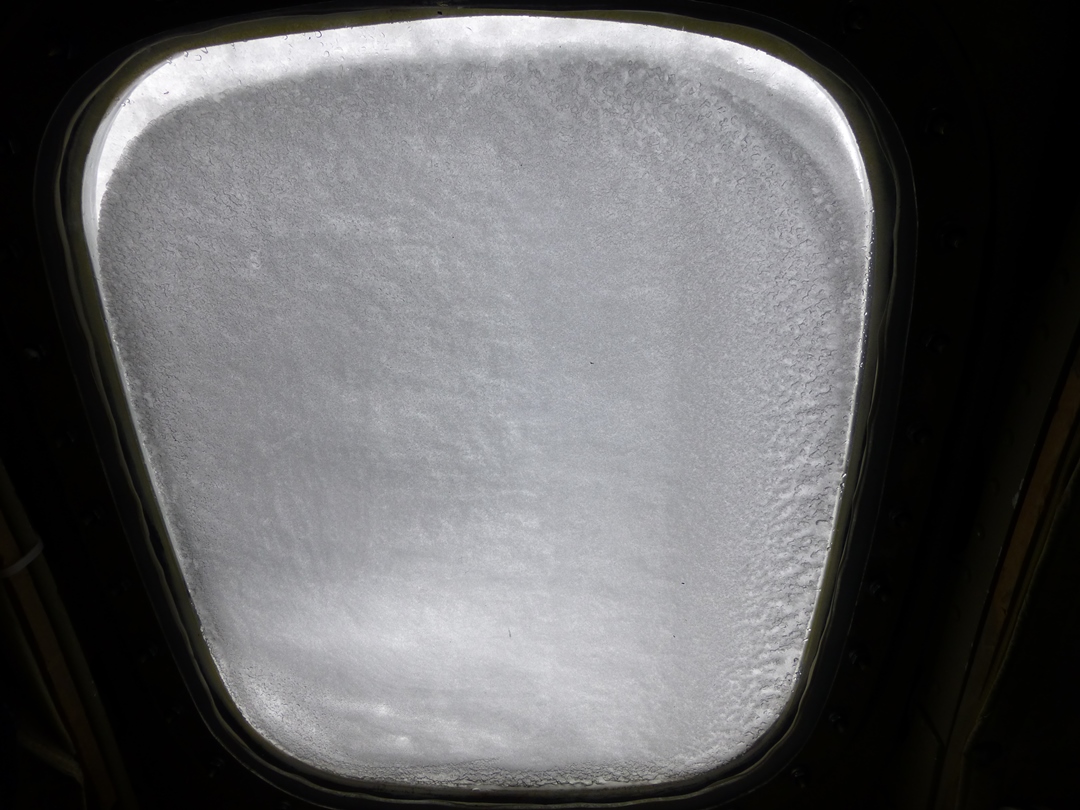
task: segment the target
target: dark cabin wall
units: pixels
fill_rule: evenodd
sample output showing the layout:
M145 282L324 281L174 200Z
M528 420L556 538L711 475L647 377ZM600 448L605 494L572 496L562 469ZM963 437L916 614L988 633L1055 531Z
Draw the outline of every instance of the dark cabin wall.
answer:
M1080 797L1068 769L1079 753L1072 721L1080 706L1073 681L1078 616L1066 596L1078 573L1070 476L1075 459L1072 421L1051 432L1051 420L1064 401L1075 342L1080 277L1075 190L1080 179L1069 121L1077 72L1069 27L1050 10L1012 3L938 2L746 2L730 4L782 19L833 46L863 73L893 113L910 155L919 209L916 291L930 288L913 313L895 454L897 459L844 664L812 745L764 788L733 807L969 807L1066 808ZM119 524L83 412L45 280L33 209L35 162L44 131L62 96L93 63L129 42L215 15L240 14L268 7L257 2L90 4L63 1L10 5L3 13L4 108L0 119L0 456L33 528L44 540L56 593L95 687L85 700L99 706L115 739L113 773L131 779L131 800L143 807L301 807L228 758L201 721L169 651ZM43 726L40 736L61 753L74 745L53 729L10 643L3 656L0 771L9 786L18 781L18 807L79 807L79 782L20 747L13 733L26 724ZM991 638L985 671L976 666L1028 494L1042 498L1027 551L1017 551L1016 587L1002 607L1004 634ZM1028 487L1039 461L1058 452L1042 493Z

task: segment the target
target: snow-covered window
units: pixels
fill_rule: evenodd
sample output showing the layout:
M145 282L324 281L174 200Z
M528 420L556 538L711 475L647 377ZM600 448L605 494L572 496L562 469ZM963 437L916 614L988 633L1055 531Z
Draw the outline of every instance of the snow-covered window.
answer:
M734 761L768 733L797 693L838 535L866 342L874 223L866 160L841 105L809 72L736 38L609 18L475 14L439 16L240 40L173 52L131 84L101 122L84 173L82 216L107 333L143 465L225 698L267 745L325 774L389 786L491 789L656 785L704 775Z

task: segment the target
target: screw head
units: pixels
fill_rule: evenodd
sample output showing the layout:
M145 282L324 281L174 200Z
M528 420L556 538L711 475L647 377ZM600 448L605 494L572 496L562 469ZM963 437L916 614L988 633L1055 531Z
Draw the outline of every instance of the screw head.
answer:
M869 16L867 11L859 1L855 0L849 0L843 14L843 26L846 31L851 32L860 32L866 30L869 26Z
M165 717L165 722L168 726L184 715L186 711L182 703L174 703L167 709Z
M837 733L844 734L847 729L847 722L845 717L840 711L833 711L828 716L828 722Z
M114 598L118 598L125 593L131 591L133 587L132 582L126 578L121 578L114 583L108 590L109 595Z
M928 350L941 355L949 346L950 340L948 335L939 331L933 331L927 335L924 341L924 347Z
M870 656L861 645L856 645L850 649L847 655L849 662L859 670L864 671L868 669L871 661Z
M967 754L978 765L989 765L1001 758L1004 753L1004 746L999 742L991 740L985 740L974 744Z
M868 591L870 595L876 598L883 603L888 602L891 594L887 585L881 580L873 580L868 587Z
M930 112L928 116L925 128L927 133L936 137L943 137L949 134L954 128L953 116L949 110L943 107L935 107Z
M35 363L43 360L47 357L49 353L43 344L34 344L23 347L23 355L27 360Z
M953 252L958 250L964 246L966 239L966 233L963 228L956 226L947 226L941 230L938 236L938 240L939 248L945 252Z
M103 518L103 514L100 509L94 508L83 514L80 520L81 525L86 529L90 528L101 521Z
M895 527L901 529L905 528L910 522L910 513L903 507L897 507L890 511L889 516L890 520Z
M924 445L930 437L932 432L927 424L923 420L918 420L909 425L907 432L908 441L915 445Z

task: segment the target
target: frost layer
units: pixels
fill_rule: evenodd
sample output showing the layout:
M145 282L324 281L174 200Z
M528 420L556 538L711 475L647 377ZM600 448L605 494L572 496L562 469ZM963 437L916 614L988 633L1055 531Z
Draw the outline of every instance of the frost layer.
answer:
M391 783L493 787L656 783L699 774L734 759L770 727L792 695L833 532L861 355L870 239L870 198L861 159L838 107L810 77L764 53L716 38L644 25L546 18L470 17L391 24L243 42L181 54L137 84L99 138L99 171L88 178L88 214L107 319L143 450L208 645L235 704L257 731L290 755L333 774Z

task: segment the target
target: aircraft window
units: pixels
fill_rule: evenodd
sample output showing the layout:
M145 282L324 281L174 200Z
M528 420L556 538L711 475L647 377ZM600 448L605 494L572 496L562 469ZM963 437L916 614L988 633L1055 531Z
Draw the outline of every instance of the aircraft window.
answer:
M874 206L864 152L841 105L813 76L757 45L671 26L596 18L472 13L252 38L172 52L128 86L101 120L83 173L83 223L100 310L138 453L225 697L257 734L284 755L326 775L393 787L501 789L665 785L718 771L759 744L799 693L842 522L845 476L860 457L855 436L872 288Z

